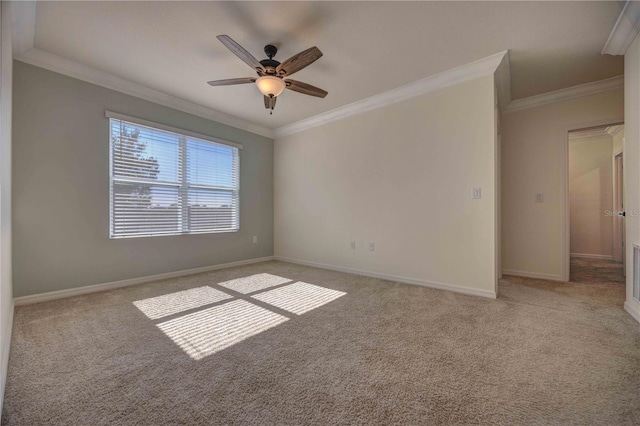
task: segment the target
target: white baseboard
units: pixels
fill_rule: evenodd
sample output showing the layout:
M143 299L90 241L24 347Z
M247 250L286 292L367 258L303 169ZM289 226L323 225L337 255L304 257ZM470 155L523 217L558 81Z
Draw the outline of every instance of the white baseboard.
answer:
M274 256L274 260L276 260L324 269L381 279L415 285L418 285L431 288L450 291L464 294L488 298L495 299L498 297L494 291L478 289L451 284L438 282L421 280L417 279L368 271L308 261L278 256Z
M510 270L504 269L502 274L507 275L516 276L530 278L547 280L556 281L565 281L561 275L557 275L531 272L515 270Z
M273 256L266 256L268 257L257 258L197 268L135 278L112 282L50 292L14 298L14 302L16 306L20 306L48 301L75 296L109 290L124 287L171 278L195 274L232 267L273 260Z
M640 306L637 305L629 302L630 301L625 301L624 305L624 309L637 321L640 322Z
M13 319L15 307L14 301L12 301L10 307L10 311L8 321L8 330L2 342L2 350L0 354L1 359L0 370L0 414L2 411L8 371L8 365L9 357L13 326Z
M613 256L611 255L592 254L578 253L570 253L570 257L581 258L587 258L600 259L613 260Z

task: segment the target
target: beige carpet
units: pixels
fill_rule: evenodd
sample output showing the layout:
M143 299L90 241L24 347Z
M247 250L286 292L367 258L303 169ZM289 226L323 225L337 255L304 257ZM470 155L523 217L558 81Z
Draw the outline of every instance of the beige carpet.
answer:
M371 424L640 425L640 327L622 308L624 291L612 285L560 283L514 278L503 279L497 301L278 262L269 262L18 308L16 312L3 420L5 425L21 425L306 424Z

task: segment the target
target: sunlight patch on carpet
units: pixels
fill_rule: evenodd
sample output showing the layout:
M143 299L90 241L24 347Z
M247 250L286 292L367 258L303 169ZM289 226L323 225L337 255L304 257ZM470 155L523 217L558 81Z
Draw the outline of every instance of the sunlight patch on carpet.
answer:
M150 319L157 319L206 305L232 298L232 296L220 291L207 286L176 292L133 302L134 305Z
M346 293L302 282L296 282L296 283L262 293L253 296L253 298L298 315L308 312L345 295Z
M243 300L235 300L222 305L209 308L161 323L157 325L166 335L189 355L192 359L199 360L280 324L288 320L288 318Z
M245 294L272 287L277 285L284 284L291 281L290 279L266 273L261 273L224 282L219 283L220 286Z
M132 302L136 307L155 323L160 330L194 360L200 360L246 339L312 310L322 306L345 295L345 292L335 290L266 273L260 273L219 283L149 298Z

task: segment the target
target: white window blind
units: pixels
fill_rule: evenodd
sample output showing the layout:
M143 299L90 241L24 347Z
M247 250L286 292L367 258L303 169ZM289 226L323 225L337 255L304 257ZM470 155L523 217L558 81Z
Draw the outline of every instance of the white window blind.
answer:
M239 225L239 147L214 142L179 132L128 121L111 114L110 118L111 188L110 217L110 238L172 234L227 232L238 231Z

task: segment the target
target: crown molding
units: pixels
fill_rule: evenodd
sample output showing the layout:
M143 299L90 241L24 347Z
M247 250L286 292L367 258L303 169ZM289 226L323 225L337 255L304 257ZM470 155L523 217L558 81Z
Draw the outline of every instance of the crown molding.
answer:
M11 11L12 23L12 42L13 56L18 57L34 47L35 34L36 12L36 1L10 1L9 6Z
M510 70L510 61L509 52L507 51L502 60L495 73L498 106L501 112L504 112L506 108L511 102L511 93Z
M507 113L567 100L620 89L624 87L624 76L618 76L598 81L570 87L525 98L513 100L504 111Z
M451 69L417 81L361 100L294 123L277 128L274 136L277 138L293 134L352 116L383 107L467 81L493 74L509 52L505 50L477 61Z
M623 130L624 126L625 125L617 125L613 126L610 126L606 128L606 132L613 137L617 135L619 132Z
M634 1L627 1L617 20L601 53L612 55L624 55L640 30L640 2Z
M607 128L599 128L597 129L593 129L585 131L571 132L569 134L569 141L587 140L587 139L607 137L612 137L612 135L608 132Z
M238 118L204 106L127 80L86 65L75 62L36 48L34 48L20 55L16 60L87 82L165 106L249 132L270 138L274 138L274 130L269 128Z

